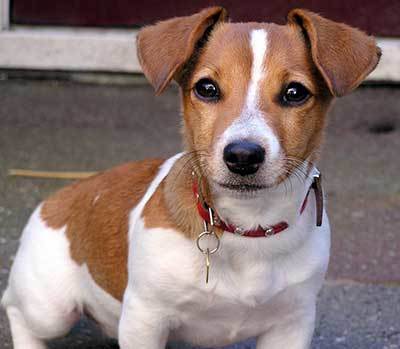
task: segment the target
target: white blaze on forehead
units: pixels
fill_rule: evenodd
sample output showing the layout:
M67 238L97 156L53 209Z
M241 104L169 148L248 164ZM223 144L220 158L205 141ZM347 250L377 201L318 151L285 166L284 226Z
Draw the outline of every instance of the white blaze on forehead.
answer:
M267 31L263 29L256 29L251 31L249 36L250 42L250 46L252 53L252 60L251 75L248 87L246 99L241 114L224 132L218 145L221 153L225 146L231 142L246 139L258 143L266 148L267 156L270 161L277 158L281 150L280 144L275 132L267 123L259 105L260 95L260 91L262 87L262 81L265 81L268 72L265 68L265 62L268 45L268 38Z
M240 126L245 133L249 133L258 138L257 136L261 137L267 141L270 158L273 159L280 153L280 145L277 137L272 128L268 126L259 109L259 102L261 85L261 81L265 79L267 72L264 67L265 65L265 59L268 46L268 40L267 31L262 29L251 30L250 37L250 44L253 58L251 72L251 78L249 84L246 101L243 114L238 121L241 125ZM258 125L259 126L255 129L254 125Z
M255 109L257 108L259 93L259 84L260 80L264 77L265 72L263 68L265 56L267 48L267 32L261 28L257 30L253 30L250 35L251 46L253 58L251 73L251 78L249 86L248 91L246 102L246 107L249 109Z

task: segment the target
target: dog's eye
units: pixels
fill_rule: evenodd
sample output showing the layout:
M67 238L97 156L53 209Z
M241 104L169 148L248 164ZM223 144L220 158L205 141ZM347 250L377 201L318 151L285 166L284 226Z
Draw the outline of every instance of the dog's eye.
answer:
M201 79L196 83L194 87L194 91L197 97L202 100L207 101L215 101L219 100L220 96L220 91L218 86L213 80L206 78L202 78L204 79Z
M281 100L284 105L287 106L297 106L301 105L308 100L308 99L311 95L311 94L307 88L301 84L297 82L291 82L284 90L282 94Z

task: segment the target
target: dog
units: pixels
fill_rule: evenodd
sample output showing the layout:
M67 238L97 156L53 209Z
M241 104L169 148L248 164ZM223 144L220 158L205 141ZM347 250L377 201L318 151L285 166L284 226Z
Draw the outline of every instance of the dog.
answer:
M121 349L163 349L169 339L209 347L228 345L255 336L258 349L304 349L310 346L315 324L316 300L328 266L330 246L330 231L317 163L329 108L333 100L354 90L378 64L380 53L374 38L355 28L329 20L307 10L295 9L288 14L286 25L266 23L230 23L225 10L220 7L210 7L190 16L173 18L141 29L137 38L138 57L145 75L159 95L173 79L180 85L185 151L168 159L157 159L128 163L77 182L52 195L38 206L24 229L2 301L9 320L15 349L44 349L46 340L65 335L83 314L95 320L107 335L117 338Z

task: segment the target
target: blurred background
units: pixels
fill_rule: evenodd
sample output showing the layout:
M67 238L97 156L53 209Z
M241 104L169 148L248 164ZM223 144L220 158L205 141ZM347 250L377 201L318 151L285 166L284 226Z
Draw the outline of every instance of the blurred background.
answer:
M4 289L21 231L31 211L44 197L71 181L10 176L10 169L58 171L97 171L128 161L149 157L170 156L181 149L179 130L180 119L177 87L173 86L157 99L141 73L135 50L135 36L139 28L154 21L180 15L191 14L204 7L217 4L226 7L233 21L271 21L284 24L287 11L296 7L307 8L331 19L348 23L376 36L384 54L378 68L357 91L337 101L332 110L320 166L323 176L332 228L332 256L327 280L320 297L318 312L319 318L312 348L385 349L400 348L400 36L400 0L277 1L197 1L149 0L143 2L128 0L0 0L0 295ZM68 338L51 343L52 348L118 348L116 342L103 337L97 329L83 321ZM11 348L9 329L4 313L0 310L0 348ZM235 349L254 348L253 340L230 347ZM175 348L184 348L183 344L170 344Z

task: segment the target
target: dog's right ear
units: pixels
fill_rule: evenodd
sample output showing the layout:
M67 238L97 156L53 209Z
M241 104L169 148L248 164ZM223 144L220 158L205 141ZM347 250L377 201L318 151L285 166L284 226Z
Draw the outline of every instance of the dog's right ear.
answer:
M161 93L172 79L178 74L193 54L197 44L216 23L226 20L227 14L224 8L220 7L213 7L204 9L200 12L190 16L172 18L144 28L139 33L137 39L137 54L144 73L147 78L154 88L157 94Z

